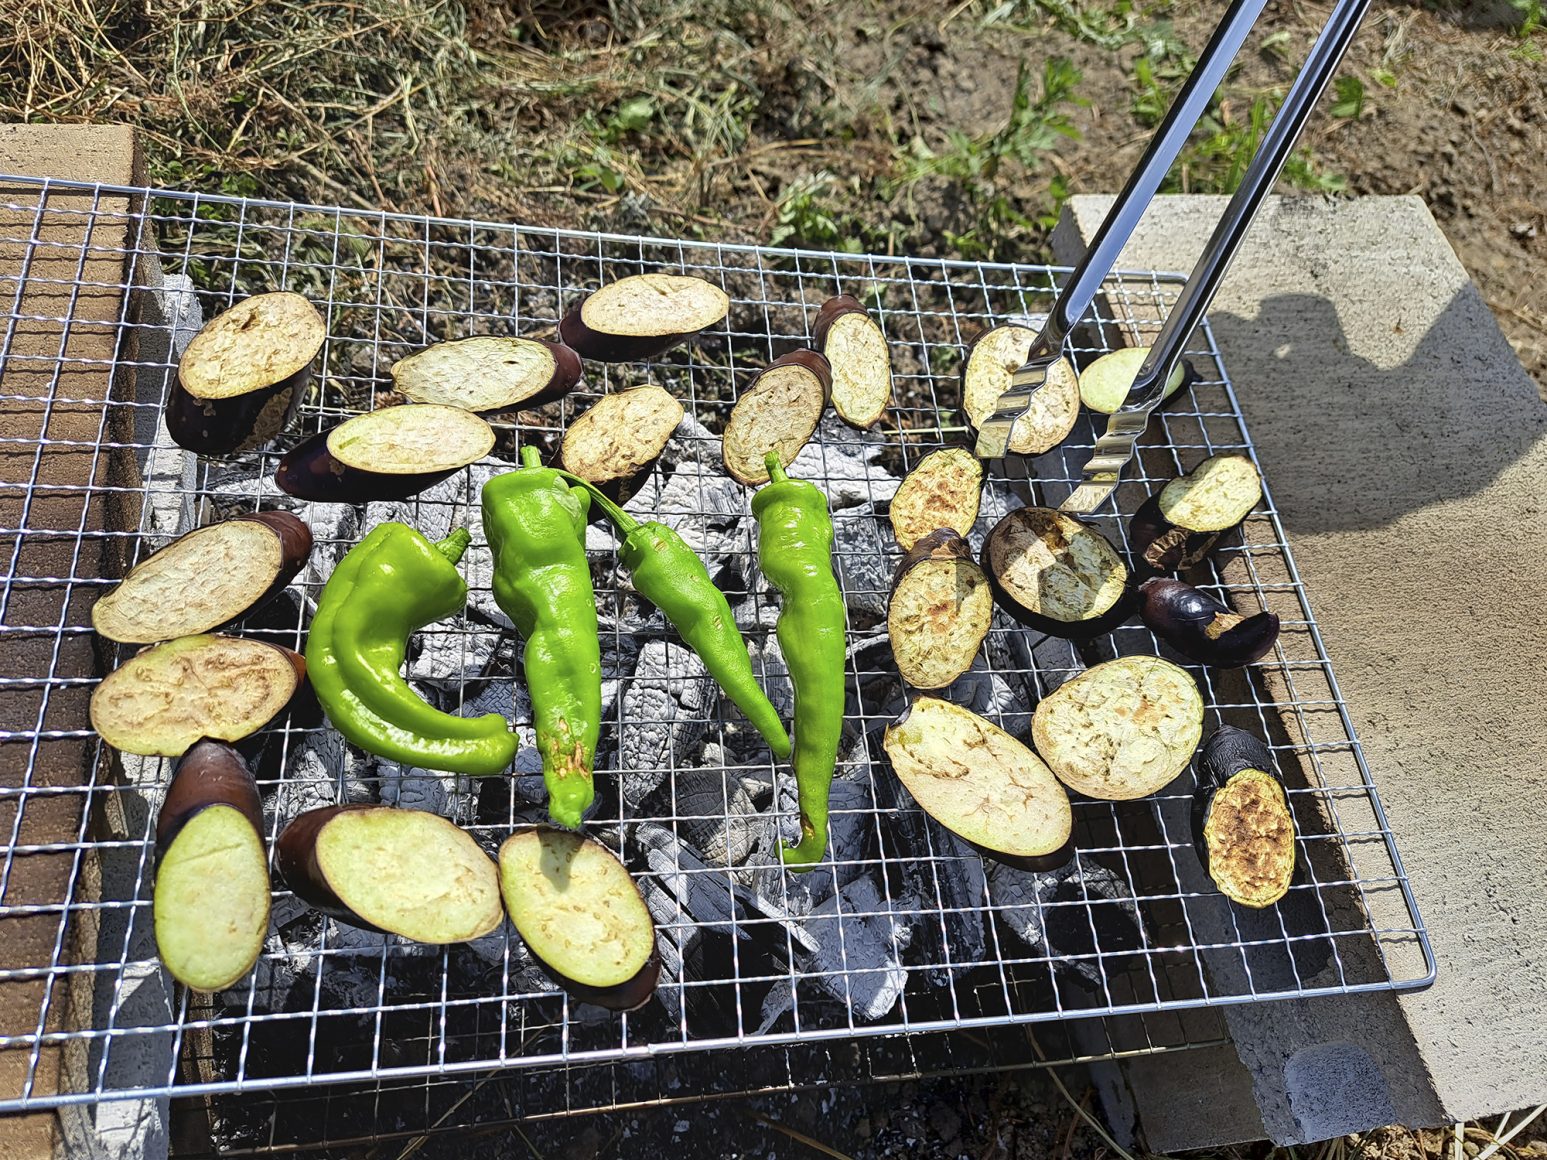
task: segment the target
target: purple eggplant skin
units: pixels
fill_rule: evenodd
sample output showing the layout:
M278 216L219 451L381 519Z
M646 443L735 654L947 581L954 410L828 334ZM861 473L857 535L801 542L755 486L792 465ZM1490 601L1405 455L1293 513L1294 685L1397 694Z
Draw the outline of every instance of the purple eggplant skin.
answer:
M817 350L802 347L788 352L775 358L748 386L748 391L756 383L756 379L774 368L787 365L799 365L804 367L816 377L823 389L825 402L831 404L832 378L831 365L828 359Z
M193 395L174 377L170 387L164 414L169 434L180 447L201 455L218 456L250 450L267 445L282 432L294 418L310 382L311 368L309 364L274 385L226 399L202 399Z
M318 808L303 812L290 821L278 835L274 849L274 865L284 885L310 907L358 929L381 933L380 928L362 919L340 900L323 875L316 857L317 838L324 825L342 812L380 808L366 803L351 803Z
M982 856L1001 863L1013 869L1035 873L1048 873L1064 867L1075 855L1076 847L1072 836L1062 847L1043 855L1011 855L963 839L957 838L970 846Z
M1223 668L1240 667L1255 662L1271 650L1280 633L1280 617L1275 613L1266 611L1244 618L1219 600L1179 580L1156 577L1144 581L1138 588L1139 617L1154 633L1188 659L1201 664Z
M327 446L329 431L323 431L307 439L282 456L275 473L275 482L282 491L296 498L314 502L358 503L406 499L457 473L462 467L424 473L398 474L374 472L342 463L332 455Z
M868 312L858 299L848 294L841 294L827 299L820 308L813 324L813 345L819 349L825 341L829 329L840 318L846 315L855 313L864 314L868 317Z
M504 412L531 409L556 401L568 395L580 381L583 369L582 358L574 349L562 342L538 339L554 358L555 366L554 373L548 384L535 394L510 407L502 408Z
M657 949L636 974L626 982L610 987L597 987L579 983L559 973L536 956L532 956L547 976L558 986L577 1000L593 1004L617 1012L630 1012L645 1006L654 995L659 978L661 962Z
M1190 826L1195 850L1206 874L1210 867L1210 857L1205 830L1215 795L1238 774L1246 770L1260 771L1278 783L1288 801L1287 788L1265 743L1255 735L1233 726L1223 725L1202 745L1197 762L1198 784L1191 801ZM1304 881L1304 865L1296 843L1295 864L1290 881L1292 886Z
M1196 532L1173 524L1162 516L1157 493L1145 501L1130 519L1128 535L1135 571L1143 575L1155 575L1192 567L1202 562L1229 528L1219 531Z
M698 331L660 335L626 336L597 331L586 325L581 316L584 300L564 316L559 325L560 342L581 358L601 362L632 362L654 358L691 339Z
M206 737L197 742L180 758L157 817L156 844L158 855L166 852L187 822L204 809L218 804L239 810L260 837L265 833L258 787L246 762L234 746Z

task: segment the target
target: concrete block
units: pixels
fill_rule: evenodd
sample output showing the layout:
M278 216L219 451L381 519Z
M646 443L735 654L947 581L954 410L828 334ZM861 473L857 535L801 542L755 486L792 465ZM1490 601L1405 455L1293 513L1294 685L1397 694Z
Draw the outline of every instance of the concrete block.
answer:
M1439 981L1426 991L1232 1007L1225 1014L1269 1136L1294 1144L1391 1121L1431 1125L1540 1103L1547 1099L1547 903L1537 844L1547 822L1547 786L1534 723L1547 718L1547 587L1539 552L1547 537L1547 408L1445 238L1419 198L1275 198L1265 207L1221 289L1210 318L1418 899L1439 960ZM1224 198L1164 197L1156 201L1119 262L1124 267L1189 271L1224 204ZM1068 203L1053 242L1059 261L1076 261L1112 199L1079 196ZM1176 1148L1228 1143L1224 1108L1165 1141ZM1187 1052L1171 1065L1177 1073L1208 1066L1222 1083L1228 1060Z

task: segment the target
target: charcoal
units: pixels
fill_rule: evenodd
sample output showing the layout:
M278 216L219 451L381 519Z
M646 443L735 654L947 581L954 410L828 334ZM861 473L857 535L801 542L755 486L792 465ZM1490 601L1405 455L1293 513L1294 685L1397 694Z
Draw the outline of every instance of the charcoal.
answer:
M284 779L274 801L274 808L281 826L296 815L307 810L347 802L370 802L375 800L376 759L347 743L341 735L330 727L309 733L299 745L292 743Z
M1041 874L1016 870L994 861L987 870L989 901L1000 920L1031 950L1051 956L1055 969L1069 972L1088 985L1103 988L1106 976L1101 962L1092 956L1097 948L1091 931L1094 924L1101 951L1130 950L1143 946L1146 938L1141 917L1125 879L1085 854L1079 854L1067 865L1055 871ZM1109 961L1105 970L1114 969Z
M732 882L724 875L709 868L668 829L660 825L644 824L633 831L634 842L644 850L646 862L657 883L671 894L681 908L677 921L685 917L703 927L729 934L735 932L742 938L748 937L744 930L737 930L732 921L736 912Z
M883 896L873 877L858 877L806 918L805 929L816 937L822 947L800 969L813 975L817 987L846 1005L856 1019L871 1023L885 1016L896 1003L908 980L900 961L902 952L911 944L920 900L910 893L892 902Z
M706 863L713 866L739 865L747 859L760 837L772 829L772 819L758 811L754 797L766 789L765 783L738 777L723 768L680 769L673 779L674 815L678 818L677 829L687 843L701 852Z
M618 731L619 767L622 797L628 806L636 806L661 784L668 770L686 763L706 732L714 709L716 685L701 660L687 647L668 640L647 640L639 651L635 672L623 691L621 725Z
M834 517L834 550L835 570L852 616L881 620L886 615L892 578L898 560L889 544L884 519L871 504L838 512Z
M928 828L928 837L918 832L916 849L932 851L934 856L926 862L913 862L911 868L916 890L926 899L938 900L944 912L944 945L931 956L936 962L948 959L954 964L971 964L983 962L986 952L986 936L983 907L985 902L986 876L983 858L966 843L922 814L910 812L909 819L916 823L915 832ZM934 986L949 986L953 976L964 968L956 967L930 970L926 976ZM926 924L925 929L941 937L932 924Z
M872 504L889 501L900 486L900 479L879 462L888 447L885 439L878 434L851 430L829 410L824 416L816 437L802 449L788 469L791 477L819 480L832 508L836 510L859 504Z
M414 636L409 645L409 655L404 674L408 680L428 685L444 694L452 694L451 698L439 702L446 711L458 712L457 695L465 685L486 675L500 643L500 632L473 621L458 617L429 626Z

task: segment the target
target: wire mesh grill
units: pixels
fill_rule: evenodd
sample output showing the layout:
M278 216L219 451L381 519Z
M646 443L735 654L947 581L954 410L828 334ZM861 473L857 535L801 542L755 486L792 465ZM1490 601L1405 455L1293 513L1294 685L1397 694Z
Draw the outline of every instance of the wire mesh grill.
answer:
M1227 721L1266 736L1288 778L1306 873L1281 906L1253 913L1228 905L1197 865L1186 823L1193 773L1142 802L1075 801L1076 862L1056 876L993 869L919 812L886 769L878 735L904 698L885 638L885 593L898 558L885 507L900 478L928 451L965 441L957 378L971 334L1000 320L1045 312L1062 271L1047 267L794 251L351 211L181 193L0 178L0 402L23 420L0 432L5 573L0 911L0 985L0 1108L51 1105L128 1094L266 1090L309 1083L452 1075L506 1067L622 1064L671 1052L784 1045L1145 1013L1292 996L1423 986L1434 970L1425 932L1270 497L1191 579L1248 612L1277 611L1283 631L1272 655L1238 673L1192 668L1207 701L1206 730ZM297 647L330 564L379 519L402 518L430 534L470 522L469 615L424 633L407 676L451 710L507 712L527 742L513 776L476 781L393 767L348 748L320 717L296 711L265 731L256 765L270 838L298 811L337 800L381 800L443 811L491 847L542 808L516 643L492 602L477 487L527 440L551 450L571 420L604 393L655 381L682 399L689 417L630 510L674 524L698 546L731 599L771 696L789 696L771 634L778 606L757 571L749 495L720 474L718 432L753 372L808 340L817 307L838 291L864 299L892 342L896 401L877 429L859 433L828 418L794 468L830 493L849 621L849 700L828 860L806 876L780 869L776 844L797 825L790 780L620 577L612 540L595 531L589 545L602 620L607 713L590 831L618 849L647 893L667 959L656 1001L636 1014L602 1016L554 990L508 927L474 945L434 949L352 930L308 912L276 885L272 932L254 975L215 997L191 995L161 976L151 935L152 827L172 762L119 758L85 728L83 697L127 653L93 641L86 610L123 570L179 532L224 515L284 504L311 522L318 550L285 597L238 629ZM602 282L653 269L696 274L724 287L734 304L726 322L650 364L592 365L571 397L501 425L493 458L408 502L357 507L291 502L270 482L279 454L303 437L372 406L389 387L391 362L431 342L476 334L550 334L561 312ZM285 288L307 294L325 314L329 333L300 419L275 447L230 460L197 459L173 447L157 420L178 351L199 323L252 292ZM1165 481L1218 450L1254 454L1213 333L1204 325L1189 352L1200 378L1156 417L1101 529L1125 549L1125 516ZM1024 738L1035 701L1092 663L1129 652L1171 654L1136 622L1084 646L1042 637L998 612L978 663L950 693ZM1127 271L1111 277L1093 323L1076 338L1078 362L1152 334L1181 286L1176 276ZM1087 414L1063 446L990 480L973 545L1000 514L1024 502L1058 503L1071 489L1095 436ZM83 399L70 394L93 371L113 390ZM40 895L38 866L58 880Z

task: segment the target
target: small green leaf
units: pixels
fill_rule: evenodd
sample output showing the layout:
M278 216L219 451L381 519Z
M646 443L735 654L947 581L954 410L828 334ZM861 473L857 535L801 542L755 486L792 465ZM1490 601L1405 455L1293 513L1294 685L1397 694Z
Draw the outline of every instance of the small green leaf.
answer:
M1358 77L1345 75L1337 77L1334 82L1336 99L1330 111L1333 116L1343 118L1357 118L1363 110L1365 90L1363 83Z

